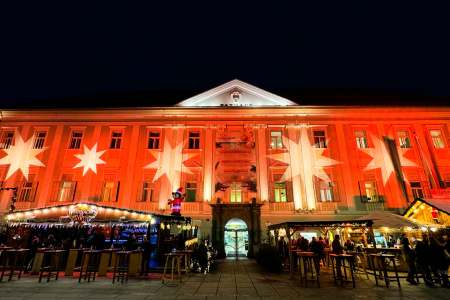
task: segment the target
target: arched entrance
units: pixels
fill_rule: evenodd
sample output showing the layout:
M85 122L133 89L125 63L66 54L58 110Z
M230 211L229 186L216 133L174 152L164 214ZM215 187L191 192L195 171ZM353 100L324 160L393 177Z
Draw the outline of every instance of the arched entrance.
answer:
M248 253L249 247L249 237L247 224L241 219L236 218L232 218L225 224L224 231L224 239L225 253L227 257L246 257Z

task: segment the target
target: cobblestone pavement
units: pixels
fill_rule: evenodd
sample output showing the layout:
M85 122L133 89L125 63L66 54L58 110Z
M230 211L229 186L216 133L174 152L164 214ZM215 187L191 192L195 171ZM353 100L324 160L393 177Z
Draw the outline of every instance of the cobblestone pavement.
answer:
M184 276L182 285L169 286L163 285L159 279L148 280L132 279L123 284L117 283L113 285L111 279L105 278L99 278L94 282L83 282L79 284L77 279L61 277L58 281L37 283L37 276L26 276L19 281L5 282L0 283L0 300L63 299L131 299L135 300L146 299L279 299L323 299L332 300L343 299L347 300L354 299L450 299L450 289L437 288L428 288L421 284L417 286L411 286L402 280L402 289L398 289L395 285L391 288L375 287L374 282L366 279L358 279L356 288L335 286L329 274L323 274L321 278L321 289L314 286L306 288L300 287L298 281L290 280L287 274L275 275L263 272L253 260L228 260L219 262L218 270L207 275L195 274Z

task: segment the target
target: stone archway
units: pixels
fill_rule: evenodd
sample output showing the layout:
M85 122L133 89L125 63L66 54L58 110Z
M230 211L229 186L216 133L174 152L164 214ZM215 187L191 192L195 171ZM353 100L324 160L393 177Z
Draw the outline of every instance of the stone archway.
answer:
M219 258L224 258L225 256L224 238L225 224L231 219L235 218L243 220L248 225L248 250L247 257L254 257L254 254L258 251L260 243L260 217L261 213L260 210L261 204L252 203L250 204L211 204L212 210L212 240L213 246L217 249Z

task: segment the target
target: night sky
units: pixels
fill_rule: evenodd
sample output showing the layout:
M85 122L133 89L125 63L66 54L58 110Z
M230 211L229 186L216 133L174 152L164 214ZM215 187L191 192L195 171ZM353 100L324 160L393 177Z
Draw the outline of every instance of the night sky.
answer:
M318 4L281 5L278 0L270 5L226 1L202 3L195 1L165 1L166 5L155 5L148 1L130 6L115 5L109 2L78 6L62 1L47 6L36 0L34 5L22 5L18 7L1 7L0 78L0 107L59 107L162 106L173 104L230 80L237 78L302 104L327 105L346 104L450 105L450 6L423 1L417 4L412 1L394 1L386 2L351 1L346 5L328 4L322 1L304 1Z

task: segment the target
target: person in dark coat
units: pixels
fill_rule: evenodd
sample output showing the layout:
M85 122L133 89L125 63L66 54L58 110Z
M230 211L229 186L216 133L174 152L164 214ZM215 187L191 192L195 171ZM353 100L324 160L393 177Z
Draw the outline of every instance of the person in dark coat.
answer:
M340 241L340 237L339 235L335 235L331 247L332 245L332 253L335 254L342 254L344 249L343 248Z
M405 261L408 267L408 271L407 280L410 284L414 285L418 285L414 278L416 273L415 262L415 253L413 249L411 247L408 239L405 234L404 236L403 234L401 241L402 247L402 253Z
M142 247L142 251L141 270L141 275L147 276L149 271L149 264L151 252L151 246L150 242L147 237L148 236L144 236L143 241L141 247Z
M125 244L125 249L128 251L132 251L137 249L137 239L135 233L132 233L128 238Z
M434 237L430 237L430 252L432 253L431 258L431 268L433 272L438 279L442 287L449 287L448 272L449 265L449 261L447 256L445 252L445 244L442 238L440 242Z
M429 241L427 236L426 235L423 237L423 241L417 241L415 250L416 256L416 265L419 272L423 275L425 283L428 286L434 286L430 270L430 256L435 254L430 253Z

